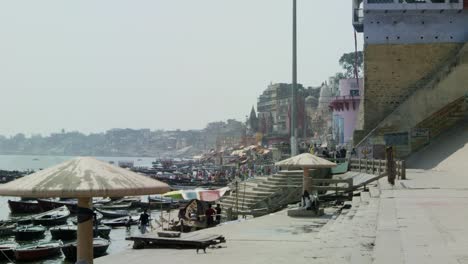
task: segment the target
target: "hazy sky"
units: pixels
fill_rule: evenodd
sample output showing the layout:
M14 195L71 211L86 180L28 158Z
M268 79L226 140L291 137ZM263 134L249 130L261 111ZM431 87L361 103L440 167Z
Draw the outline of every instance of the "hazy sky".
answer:
M62 129L88 132L99 132L112 128L190 129L204 127L207 122L235 118L244 120L258 96L270 82L291 82L291 0L133 0L27 1L0 1L0 89L2 99L0 105L0 134L9 135L19 132L48 134ZM351 1L339 0L298 0L298 81L306 85L318 85L340 69L337 61L342 53L354 50L353 29L351 23Z

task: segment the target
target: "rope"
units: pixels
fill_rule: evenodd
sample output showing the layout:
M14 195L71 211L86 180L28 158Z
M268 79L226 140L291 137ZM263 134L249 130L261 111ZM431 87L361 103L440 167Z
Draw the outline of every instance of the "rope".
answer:
M9 262L13 263L17 263L16 262L10 259L4 251L5 250L0 250L1 252Z

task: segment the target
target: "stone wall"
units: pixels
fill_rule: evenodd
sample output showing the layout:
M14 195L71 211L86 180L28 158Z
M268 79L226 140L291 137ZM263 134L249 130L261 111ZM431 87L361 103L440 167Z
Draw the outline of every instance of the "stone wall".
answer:
M468 117L468 108L466 99L468 95L468 44L430 44L426 45L412 45L386 46L393 51L393 56L385 55L380 57L371 46L370 56L365 59L374 62L367 65L365 97L366 103L364 111L365 125L368 130L372 129L371 136L366 139L366 144L378 144L393 145L396 152L397 157L405 157L422 146L429 143L431 139L448 129L456 123ZM387 60L389 65L383 66L375 62L380 61L383 65Z
M365 55L365 68L364 111L364 130L369 131L376 126L395 109L415 90L424 85L423 83L439 70L444 64L458 52L463 44L449 43L444 44L420 44L398 45L367 45L364 51Z

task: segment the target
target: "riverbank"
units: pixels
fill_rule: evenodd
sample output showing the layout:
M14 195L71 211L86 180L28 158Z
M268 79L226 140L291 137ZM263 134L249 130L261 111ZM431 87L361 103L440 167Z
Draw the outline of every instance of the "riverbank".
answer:
M466 248L468 244L468 226L465 221L468 217L468 179L465 175L429 170L408 170L407 175L408 180L400 181L394 186L389 185L384 177L378 183L369 187L369 191L354 197L351 209L342 211L338 216L331 211L327 211L325 216L318 218L291 218L286 215L286 210L262 217L199 231L226 236L227 242L222 248L208 249L206 254L197 254L195 250L159 249L151 249L135 250L128 248L119 253L96 259L95 263L102 264L106 263L119 264L130 263L153 264L156 257L161 262L200 264L231 263L263 263L267 264L278 263L351 263L356 264L389 263L465 263L468 259Z
M359 230L351 228L346 232L341 231L346 225L345 215L353 213L347 211L337 217L336 212L337 208L327 208L324 216L317 218L292 218L287 216L287 210L261 217L243 221L230 223L216 227L199 231L198 232L223 235L227 240L226 244L221 244L223 248L208 249L206 254L202 253L198 254L194 249L187 250L167 249L147 249L137 250L129 249L117 254L96 259L94 263L111 263L115 264L124 263L154 263L154 257L160 262L207 264L212 263L266 263L310 263L314 260L318 260L316 249L321 251L320 259L324 260L336 258L341 259L346 253L351 253L347 248L348 243L358 244L355 236L362 226L358 224ZM336 253L336 247L341 247L343 253L340 255ZM354 219L368 221L367 217Z

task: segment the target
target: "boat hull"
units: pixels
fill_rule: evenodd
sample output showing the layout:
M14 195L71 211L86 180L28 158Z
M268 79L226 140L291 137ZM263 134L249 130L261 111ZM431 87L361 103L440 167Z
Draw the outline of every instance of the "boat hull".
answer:
M129 215L129 212L125 210L123 211L118 210L114 211L101 210L101 209L96 208L96 210L100 213L106 218L119 218L124 217Z
M56 246L54 247L47 248L33 249L17 249L15 252L15 257L17 261L34 261L48 258L59 255L61 254L60 247L61 246Z
M34 225L38 225L49 226L66 224L68 216L66 216L58 218L54 219L33 219L32 221Z
M48 211L61 207L65 205L69 209L71 213L76 214L77 212L77 203L73 202L55 201L44 199L38 199L38 203L42 210L44 211Z
M5 261L5 260L9 261L15 258L15 253L14 249L0 249L0 261Z
M44 237L45 230L41 231L25 231L27 232L21 231L13 231L14 233L15 239L18 241L27 241L32 240L39 239Z
M75 240L77 237L77 229L75 228L53 228L49 230L51 234L53 239L58 240L62 240L66 241ZM110 232L111 232L111 228L106 226L99 226L97 229L93 227L93 237L96 237L109 238Z
M77 252L76 243L72 243L62 246L62 251L65 256L66 259L70 261L76 261L77 257ZM97 244L93 241L93 254L94 258L100 257L105 255L110 244L108 241L106 242L102 239L101 243Z
M62 225L67 223L67 220L70 215L70 211L69 210L66 206L63 206L58 208L39 214L35 215L31 217L32 219L33 224L38 225L49 226L58 225Z
M111 230L111 228L104 227L104 228L93 229L93 237L98 237L109 238Z
M51 229L50 231L52 238L52 239L59 240L75 240L77 237L77 230L75 229Z
M14 231L16 228L17 227L16 224L10 224L12 225L2 226L0 228L0 237L10 236L14 234Z
M14 259L15 257L15 249L17 248L17 244L15 243L9 243L8 242L0 244L0 261L10 261Z
M13 214L23 214L34 213L38 213L42 212L42 210L37 201L14 201L8 200L8 204L11 212Z
M138 220L134 218L131 219L130 223L128 223L128 217L123 217L114 219L107 220L103 220L102 223L103 224L107 226L114 227L121 227L129 225L136 225L138 224Z
M129 210L132 205L132 203L127 203L123 204L113 204L105 205L95 206L98 207L99 209L106 210Z

